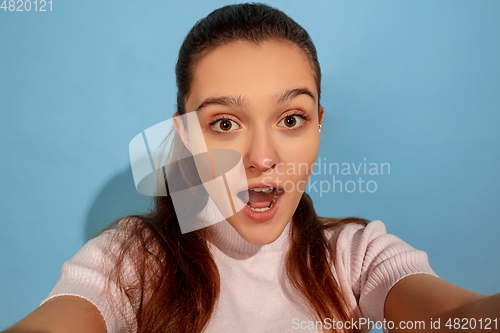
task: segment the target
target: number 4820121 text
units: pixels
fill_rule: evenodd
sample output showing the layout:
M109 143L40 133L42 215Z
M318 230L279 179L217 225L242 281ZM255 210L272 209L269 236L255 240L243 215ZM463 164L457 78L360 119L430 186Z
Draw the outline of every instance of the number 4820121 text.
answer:
M39 12L52 11L52 0L47 1L45 0L3 0L3 1L0 7L4 12L8 11L12 12L17 11L17 12L28 11L37 11Z

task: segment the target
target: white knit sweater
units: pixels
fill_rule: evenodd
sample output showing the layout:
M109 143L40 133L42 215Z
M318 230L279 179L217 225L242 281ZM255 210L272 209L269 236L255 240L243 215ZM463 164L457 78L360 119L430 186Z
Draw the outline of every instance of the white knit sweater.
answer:
M315 321L313 314L297 293L289 287L284 276L283 259L289 244L290 222L277 240L268 245L260 246L246 242L227 221L209 227L214 241L211 250L218 267L221 279L220 297L205 332L239 332L320 332L321 325ZM333 271L350 306L364 318L373 322L382 321L384 304L387 293L396 282L409 275L421 273L436 275L429 266L426 253L415 249L395 236L386 233L385 225L379 221L372 221L365 227L355 222L327 232L336 256ZM79 252L62 266L61 275L55 287L42 304L51 298L63 295L79 296L91 302L98 308L105 320L108 333L128 332L125 324L128 319L135 327L134 307L102 272L101 264L113 265L112 261L103 250L111 241L111 236L118 231L110 230L86 243ZM123 307L127 318L122 317L113 305L108 302L108 298L101 295L106 280L110 283L112 295ZM327 319L323 324L329 325ZM368 329L367 325L360 328Z

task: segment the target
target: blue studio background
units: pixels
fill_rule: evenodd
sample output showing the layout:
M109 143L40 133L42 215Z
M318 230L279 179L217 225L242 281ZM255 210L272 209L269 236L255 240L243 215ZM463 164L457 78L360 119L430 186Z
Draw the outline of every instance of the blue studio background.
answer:
M491 294L500 292L500 204L500 131L500 2L494 0L470 1L433 0L419 1L282 1L267 2L286 12L310 32L318 50L323 73L322 104L326 109L319 158L322 164L339 163L340 172L318 169L311 181L318 182L309 191L321 216L360 216L384 221L388 231L428 254L432 268L445 280L479 293ZM2 193L0 204L0 329L5 329L35 309L56 284L62 264L73 256L91 235L116 218L147 208L148 200L136 193L129 162L128 143L139 132L170 117L175 108L174 68L179 47L192 25L211 11L230 2L198 0L176 1L52 1L52 12L13 12L0 10L0 186ZM386 164L383 175L370 175L371 163ZM344 163L349 163L351 175L346 174ZM359 187L359 177L369 190Z

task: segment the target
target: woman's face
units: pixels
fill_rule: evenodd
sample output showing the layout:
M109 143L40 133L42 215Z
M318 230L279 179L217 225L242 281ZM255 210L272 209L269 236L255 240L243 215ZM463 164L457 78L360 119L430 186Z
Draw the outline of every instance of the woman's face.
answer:
M267 41L259 45L238 41L217 48L201 58L194 71L195 76L185 105L187 112L196 111L208 149L232 149L238 151L242 157L249 189L249 201L242 210L227 220L246 241L261 245L273 242L281 233L294 214L312 170L319 148L320 136L318 128L323 111L319 105L315 76L305 53L297 46L275 41Z

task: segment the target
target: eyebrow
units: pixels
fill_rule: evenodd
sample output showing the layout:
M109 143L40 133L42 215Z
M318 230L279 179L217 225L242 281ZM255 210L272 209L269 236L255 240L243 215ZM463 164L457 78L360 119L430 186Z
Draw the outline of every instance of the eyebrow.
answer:
M248 102L241 96L219 96L205 99L196 109L197 112L209 105L213 104L227 106L232 105L243 109L248 108ZM306 88L295 88L286 90L281 93L274 95L275 103L278 105L290 100L296 97L301 95L305 95L310 96L315 103L316 101L315 95L308 89Z

